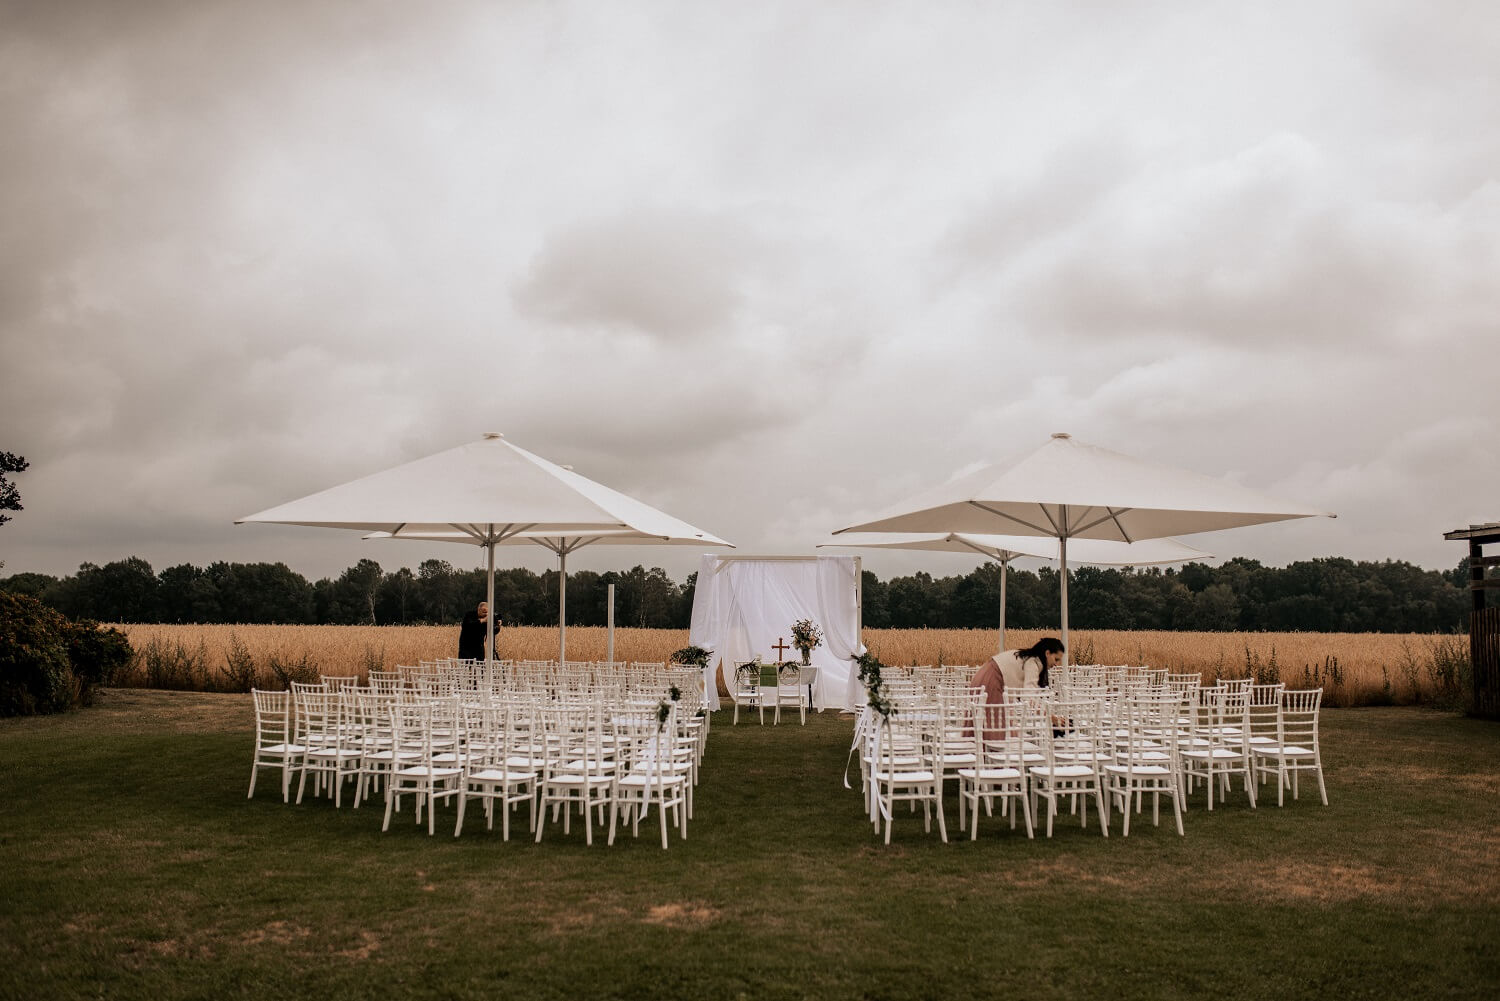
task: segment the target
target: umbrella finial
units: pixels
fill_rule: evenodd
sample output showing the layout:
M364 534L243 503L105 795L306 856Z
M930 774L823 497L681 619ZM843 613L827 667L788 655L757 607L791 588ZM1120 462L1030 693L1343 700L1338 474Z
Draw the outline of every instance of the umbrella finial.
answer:
M486 432L481 436L485 439L502 439L505 437L503 433L490 431L492 432Z
M1072 434L1065 432L1056 432L1051 434L1051 438L1056 439L1070 439Z

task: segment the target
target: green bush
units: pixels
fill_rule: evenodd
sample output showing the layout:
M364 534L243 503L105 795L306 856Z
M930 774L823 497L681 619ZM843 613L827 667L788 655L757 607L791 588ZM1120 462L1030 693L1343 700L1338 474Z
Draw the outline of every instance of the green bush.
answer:
M696 666L701 668L707 666L710 655L708 651L700 647L694 646L687 646L676 651L672 654L670 662L675 664Z
M29 596L0 591L0 716L54 713L91 702L95 688L109 684L134 654L123 632L86 620L72 621Z
M66 636L69 625L63 616L32 598L0 591L0 716L26 715L59 712L71 705L78 690L69 660Z
M89 620L64 621L64 636L71 668L77 682L78 690L75 702L80 705L91 705L94 689L110 685L118 673L129 664L133 656L133 650L125 634L116 628L102 626Z

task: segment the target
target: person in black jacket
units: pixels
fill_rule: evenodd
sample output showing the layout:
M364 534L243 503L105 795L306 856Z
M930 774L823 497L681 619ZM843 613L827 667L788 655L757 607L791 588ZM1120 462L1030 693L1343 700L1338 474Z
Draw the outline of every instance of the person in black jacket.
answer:
M476 610L465 613L460 628L458 655L460 659L484 660L485 656L484 647L487 629L490 619L488 602L481 601ZM497 618L494 624L498 647L498 633L501 623Z

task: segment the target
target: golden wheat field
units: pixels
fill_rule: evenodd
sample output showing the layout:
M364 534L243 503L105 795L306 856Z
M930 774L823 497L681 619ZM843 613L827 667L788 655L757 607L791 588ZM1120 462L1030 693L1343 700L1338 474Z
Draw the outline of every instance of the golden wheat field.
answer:
M1212 678L1273 675L1288 683L1327 687L1332 704L1393 700L1402 703L1453 680L1450 663L1468 654L1465 637L1412 634L1248 633L1077 630L1070 635L1070 659L1077 663L1145 665ZM122 625L138 655L121 684L235 690L234 678L269 685L285 674L365 675L368 671L452 656L456 651L458 628L437 626ZM886 664L978 664L997 649L994 630L870 629L862 635L871 652ZM661 662L689 642L687 630L616 629L615 660ZM502 657L514 659L555 659L559 650L555 627L504 627L497 636ZM572 627L567 631L569 660L605 660L607 631L599 627ZM1007 647L1023 647L1054 631L1009 630Z

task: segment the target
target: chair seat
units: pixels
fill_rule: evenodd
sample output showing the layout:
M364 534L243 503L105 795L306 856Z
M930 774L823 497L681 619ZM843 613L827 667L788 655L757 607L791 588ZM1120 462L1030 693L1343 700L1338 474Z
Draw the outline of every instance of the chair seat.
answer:
M545 781L550 785L585 786L600 786L609 784L614 780L611 776L594 775L574 774L554 774Z
M513 783L531 781L536 777L534 772L514 772L491 768L487 768L480 771L468 774L468 781Z
M1158 777L1167 776L1171 773L1165 766L1151 764L1120 765L1111 764L1105 766L1105 770L1113 775Z
M308 757L314 758L336 760L340 761L359 758L362 753L357 750L338 748L316 748L308 752Z
M307 749L304 745L290 744L275 744L260 748L260 753L273 754L298 754L305 753Z
M403 778L428 778L437 779L455 777L461 774L461 770L456 768L438 768L422 765L405 767L397 770L396 774Z
M930 782L935 781L934 773L930 771L877 771L872 774L876 781L896 784Z
M1313 756L1314 752L1310 749L1295 745L1286 745L1284 746L1257 746L1252 749L1254 753L1267 756Z
M367 752L364 756L366 760L377 762L389 762L398 757L402 762L417 760L421 758L421 753L413 751L403 751L397 752L390 750Z
M686 779L685 775L663 773L658 777L654 777L645 772L633 772L619 780L619 785L624 788L637 789L652 787L659 784L663 787L674 787L684 784Z
M1030 768L1031 774L1046 778L1079 778L1093 775L1094 771L1091 767L1080 765L1060 765L1055 767L1037 766Z
M1243 754L1220 747L1212 747L1201 749L1189 749L1182 751L1182 755L1189 758L1207 760L1240 760Z
M977 770L977 778L981 780L1009 780L1022 778L1022 773L1016 768L982 768ZM976 768L962 768L958 770L958 775L962 778L971 780L976 778Z
M863 759L866 764L873 767L878 763L889 763L898 768L911 766L920 763L920 757L914 756L897 756L893 758L883 757L879 759L872 755L866 755Z

